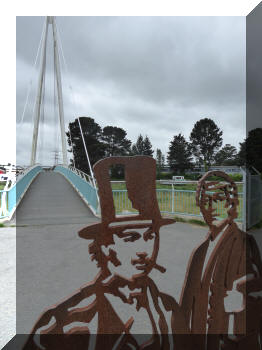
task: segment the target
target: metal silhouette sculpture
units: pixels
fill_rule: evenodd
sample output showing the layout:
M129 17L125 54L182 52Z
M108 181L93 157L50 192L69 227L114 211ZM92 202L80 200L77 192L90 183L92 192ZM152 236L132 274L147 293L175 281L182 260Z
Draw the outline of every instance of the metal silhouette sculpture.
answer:
M248 346L254 345L254 349L260 349L258 341L259 335L258 331L261 318L261 298L254 298L249 295L252 291L262 291L260 279L262 274L262 266L258 248L253 237L240 230L234 220L238 217L237 208L239 203L236 185L228 175L219 171L213 171L204 175L198 183L196 201L209 228L208 236L195 250L191 256L180 301L183 313L187 317L186 322L190 319L191 329L191 334L202 334L206 332L205 336L194 338L196 349L216 350L221 349L245 349L249 341L253 340ZM236 290L243 295L242 309L226 312L224 304L224 299L233 288L236 283ZM227 216L221 221L216 220L216 206L223 201ZM208 247L213 240L215 245L209 258L204 266ZM229 324L230 316L233 316L233 334L229 333ZM255 319L256 327L249 329L249 322L251 318ZM220 177L223 182L217 181L206 181L213 176ZM251 309L252 302L257 308L257 316ZM251 275L249 281L246 281L247 274ZM247 286L251 287L247 294Z
M240 230L234 221L237 217L238 198L236 184L223 172L209 172L199 181L196 200L206 222L210 228L205 240L191 253L179 303L171 295L161 292L150 276L150 272L154 269L164 273L165 268L157 264L161 226L174 223L174 220L161 217L157 201L155 185L156 172L154 158L139 155L138 157L113 157L102 160L95 164L94 171L99 189L102 222L90 225L80 230L79 236L92 241L89 246L91 260L96 261L99 272L93 281L85 285L70 297L48 309L41 315L32 330L24 349L89 349L91 333L88 326L95 316L98 317L95 349L154 349L195 350L244 349L247 344L255 344L254 349L259 349L259 330L262 307L262 299L250 296L250 292L256 292L262 289L262 265L258 249L253 238ZM125 167L125 177L128 196L138 213L134 215L122 217L116 216L110 180L109 170L112 165L121 165ZM133 316L123 321L111 304L107 295L115 296L124 304L134 305L137 310L144 309L150 321L152 334L146 342L139 343L136 336L132 334ZM138 252L131 262L137 271L129 278L112 272L111 266L118 267L121 263L115 249L115 241L118 237L126 242L153 241L152 253ZM244 302L241 310L225 312L224 299L236 282L237 290L244 295ZM216 221L214 204L224 201L227 216L223 221ZM78 307L78 304L90 296L96 297L88 306ZM233 336L229 335L229 320L231 315L234 319L234 327ZM65 331L65 327L78 321L85 324ZM216 246L207 260L208 247L213 240ZM220 176L225 182L207 181L213 175ZM248 281L239 280L248 274L253 276ZM127 296L121 289L126 287L129 291ZM252 316L252 326L245 320ZM36 334L41 328L41 332L36 340ZM110 247L107 254L103 247Z

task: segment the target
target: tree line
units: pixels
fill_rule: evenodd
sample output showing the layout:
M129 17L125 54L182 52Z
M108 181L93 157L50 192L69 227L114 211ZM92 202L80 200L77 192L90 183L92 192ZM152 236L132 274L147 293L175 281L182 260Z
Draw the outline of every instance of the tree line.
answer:
M254 167L260 172L262 172L262 128L257 128L249 131L247 138L242 142L239 143L239 151L237 151L236 147L230 144L225 144L222 148L223 138L222 139L223 132L218 127L212 119L205 118L196 122L193 128L188 142L182 134L176 135L170 143L167 159L170 167L173 172L183 173L192 168L193 165L204 166L206 172L211 165L228 166L239 166Z
M115 156L146 155L153 156L154 151L148 136L143 137L140 133L136 142L134 145L127 137L127 133L124 129L114 126L107 126L103 128L92 118L88 117L80 117L78 123L78 119L71 123L69 123L69 129L67 133L66 132L68 143L71 149L68 151L74 153L70 163L77 168L89 174L89 166L84 147L79 123L80 122L86 147L87 149L91 165L92 166L99 160L106 157ZM112 177L119 177L123 176L121 167L114 166L112 170Z
M174 174L184 174L195 166L204 166L207 171L210 165L244 165L248 162L254 166L260 171L262 171L261 153L257 153L259 146L262 152L262 129L255 129L250 132L246 140L241 143L239 151L232 144L227 144L222 147L223 141L222 137L223 133L211 118L203 118L196 122L190 134L189 141L180 133L174 136L170 143L166 160L164 155L160 149L156 149L156 154L157 170L159 173L166 163ZM80 122L91 165L92 166L99 160L106 157L115 156L146 155L153 156L154 152L150 139L147 135L143 136L140 134L134 144L127 138L127 133L124 129L114 126L107 126L103 128L92 118L88 117L81 117L73 122L69 123L69 129L66 134L70 148L69 152L74 153L70 163L77 168L85 172L89 173L89 169L79 125ZM112 176L117 177L122 177L122 172L119 167L114 167Z

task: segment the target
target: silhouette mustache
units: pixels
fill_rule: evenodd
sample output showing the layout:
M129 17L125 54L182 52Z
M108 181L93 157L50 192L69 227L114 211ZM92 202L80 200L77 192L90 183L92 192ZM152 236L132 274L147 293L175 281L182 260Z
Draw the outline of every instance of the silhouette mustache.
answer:
M139 252L135 254L138 256L138 259L131 259L131 264L134 265L142 265L140 266L136 266L136 269L141 270L145 270L148 265L152 263L152 261L149 257L148 259L147 256L148 254L145 252ZM158 263L153 263L153 267L162 273L166 272L166 270L163 266L156 264Z

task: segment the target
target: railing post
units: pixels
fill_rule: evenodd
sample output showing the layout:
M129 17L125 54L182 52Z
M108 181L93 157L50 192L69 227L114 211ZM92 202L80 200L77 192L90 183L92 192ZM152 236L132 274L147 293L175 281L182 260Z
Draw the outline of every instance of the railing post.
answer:
M2 210L3 216L7 216L8 214L7 199L7 192L5 191L3 192L2 193L2 201L1 199L2 206Z
M0 192L0 217L4 217L6 213L5 212L5 203L4 196L4 192Z
M174 213L174 186L172 182L172 213Z
M242 172L243 189L242 190L243 195L242 196L242 227L243 231L246 231L247 229L247 174L245 170L246 169L241 168Z

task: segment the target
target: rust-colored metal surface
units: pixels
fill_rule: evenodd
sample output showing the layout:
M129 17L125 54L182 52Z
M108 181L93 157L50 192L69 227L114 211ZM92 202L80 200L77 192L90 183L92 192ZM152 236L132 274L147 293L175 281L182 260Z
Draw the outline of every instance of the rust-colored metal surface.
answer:
M99 190L102 222L84 227L79 233L80 238L91 240L89 251L92 260L96 262L99 272L95 279L78 290L70 297L46 310L40 317L34 326L23 349L91 349L91 334L89 324L97 317L97 336L92 349L168 349L181 350L260 349L259 343L262 308L262 298L250 294L262 290L262 265L258 248L253 238L240 230L234 221L237 217L238 198L236 184L223 172L208 172L198 183L196 201L209 228L206 238L192 253L188 263L187 270L179 302L159 288L150 276L151 270L156 269L164 274L165 268L157 263L161 227L175 222L174 220L161 217L157 201L155 184L156 174L155 160L151 157L139 156L135 157L112 157L100 161L93 167ZM124 165L128 196L138 213L130 216L116 217L109 173L111 165ZM114 269L123 263L117 254L116 239L126 242L152 242L151 254L144 251L136 251L137 258L131 260L131 264L136 268L136 272L130 276L125 276L115 273ZM121 303L135 307L133 315L142 310L148 317L151 327L151 335L144 341L131 331L135 319L134 315L124 320L112 305L109 296L113 296ZM237 290L243 297L243 306L238 310L226 311L224 299L231 290ZM223 220L217 221L214 215L217 204L225 206L227 215ZM77 304L92 296L94 300L86 306L80 308ZM207 180L214 175L220 177L223 182ZM82 323L66 331L65 327L76 322Z

